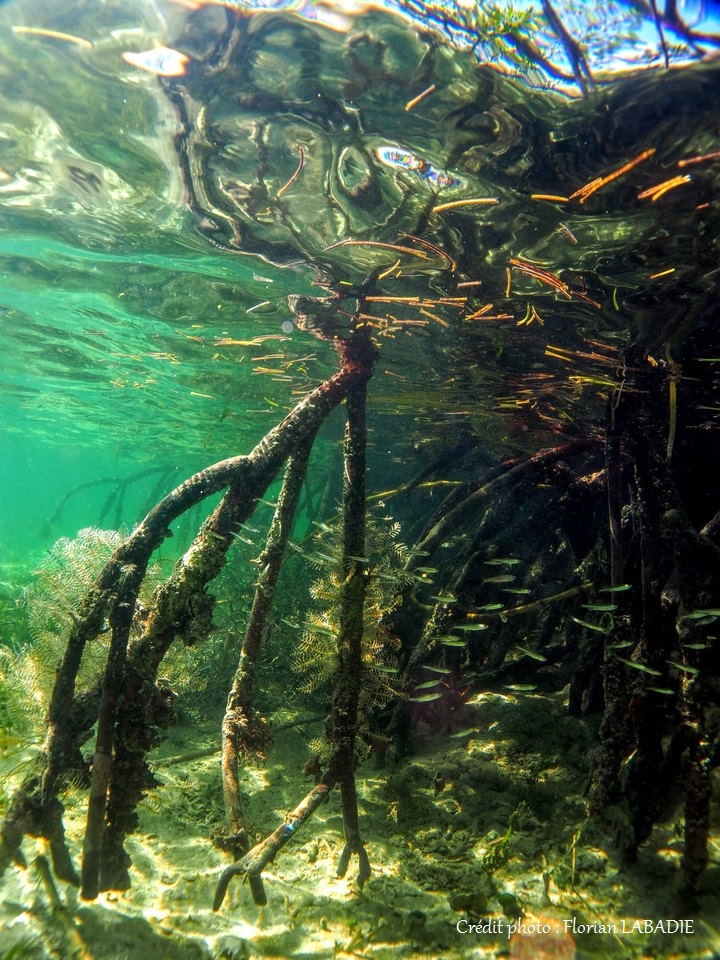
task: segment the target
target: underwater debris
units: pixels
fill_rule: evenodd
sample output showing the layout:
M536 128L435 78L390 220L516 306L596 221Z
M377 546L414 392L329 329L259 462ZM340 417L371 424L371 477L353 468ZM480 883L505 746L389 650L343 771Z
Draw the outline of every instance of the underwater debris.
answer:
M565 237L575 246L578 242L576 237L567 225L561 221L558 225L558 232Z
M299 157L298 166L287 182L278 190L275 196L278 199L291 188L300 175L303 169L305 160L305 152L303 147L301 144L298 148Z
M445 251L435 244L427 240L404 231L400 231L401 236L433 252L440 258L447 262L450 270L454 272L457 267L456 261ZM466 303L466 297L459 298L442 298L437 301L430 301L432 302L445 303L449 302L458 303Z
M378 241L353 239L348 238L337 242L326 247L325 251L347 246L355 246L385 250L390 250L426 260L428 259L427 255L421 251L405 246Z
M553 194L535 193L531 194L531 200L541 200L553 202L558 202L565 203L570 201L570 197Z
M407 102L404 108L407 113L411 110L437 89L437 86L434 82L419 94Z
M25 35L58 40L80 46L86 48L93 48L93 43L83 38L59 31L46 28L36 27L21 25L13 25L11 29L17 35Z
M654 202L671 190L676 188L684 184L692 182L692 178L688 175L680 175L662 182L644 190L638 194L637 199L641 200L650 198Z
M679 160L676 165L682 168L682 167L694 165L706 162L714 161L720 159L720 151L715 151L701 155L697 155Z
M475 206L478 205L493 205L500 202L497 198L487 197L489 198L471 198L447 202L434 206L432 212L437 213L451 209Z
M611 182L641 163L653 156L656 152L656 148L650 148L643 151L637 156L609 174L597 178L580 188L570 195L570 200L578 198L580 203L584 203L589 197L607 184Z

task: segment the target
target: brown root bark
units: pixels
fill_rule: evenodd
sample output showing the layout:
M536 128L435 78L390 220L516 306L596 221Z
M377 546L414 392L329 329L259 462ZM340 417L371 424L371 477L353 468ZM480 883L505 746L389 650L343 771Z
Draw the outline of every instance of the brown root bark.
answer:
M213 599L205 589L222 567L238 524L249 517L288 456L309 443L328 414L356 387L369 379L372 369L366 345L358 351L352 343L338 343L342 369L306 396L282 422L270 431L249 455L230 458L195 474L157 504L110 559L77 612L51 698L41 791L34 776L21 785L0 830L0 870L18 857L23 834L36 830L58 849L58 862L63 860L53 812L64 776L78 766L80 732L76 715L84 717L87 704L80 709L75 702L75 684L85 644L99 635L107 618L111 624L112 640L101 693L83 866L83 894L87 899L112 886L128 886L127 858L122 849L124 835L135 827L135 807L150 779L144 755L154 741L154 732L163 709L163 695L156 687L157 669L176 635L190 644L204 638L212 625ZM226 487L227 492L169 578L155 593L148 617L133 622L138 636L128 645L137 594L151 556L168 534L169 525L194 505ZM65 863L64 874L75 875Z
M327 775L321 779L275 831L254 847L241 859L224 870L217 884L212 910L219 910L225 898L229 884L233 877L245 875L249 878L259 878L264 867L274 859L276 855L327 798L334 785L334 781L331 776Z
M332 705L326 728L331 750L329 774L340 783L345 843L337 868L337 875L343 878L353 854L357 855L359 862L357 881L360 888L370 875L370 866L360 833L355 778L355 746L358 722L358 710L362 684L362 650L366 577L364 560L366 515L366 385L361 383L349 394L347 402L348 421L346 430L344 457L343 540L342 583L340 601L337 672L334 679Z
M249 844L239 786L238 767L240 755L263 754L270 735L267 723L255 710L254 703L257 686L257 666L283 558L297 508L309 458L313 437L289 458L284 481L265 547L258 560L259 573L238 666L228 700L222 727L222 767L225 807L232 833L223 839L223 847L232 850L237 859L248 852ZM267 903L261 876L250 876L249 880L255 903L261 905Z

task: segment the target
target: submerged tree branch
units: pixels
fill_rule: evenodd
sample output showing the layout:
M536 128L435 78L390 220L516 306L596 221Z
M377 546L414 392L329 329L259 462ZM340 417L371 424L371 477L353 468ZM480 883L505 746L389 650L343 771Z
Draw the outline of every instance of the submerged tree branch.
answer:
M232 832L231 842L233 849L243 855L250 849L239 787L238 764L240 754L260 753L270 736L266 722L255 712L254 701L257 685L257 664L284 554L291 531L314 437L288 459L284 481L273 521L269 530L265 547L258 560L259 573L238 666L228 700L222 727L222 772L226 811ZM252 875L249 879L255 903L261 906L267 902L261 877Z
M355 778L355 748L363 670L362 655L366 577L364 557L366 517L366 384L360 384L348 395L347 406L348 420L346 430L344 456L343 547L341 578L337 671L334 678L332 704L327 726L327 733L331 751L329 766L330 775L340 783L345 843L337 868L337 875L343 878L353 853L359 858L358 884L361 888L370 875L370 866L360 833Z
M282 848L327 798L333 787L335 782L331 775L327 775L321 779L275 831L254 847L240 860L226 868L222 873L218 882L213 903L213 911L219 910L225 898L229 884L233 877L245 875L258 878L266 865L271 862Z
M16 857L25 830L33 827L27 816L17 816L18 811L41 804L33 819L43 823L42 808L49 809L59 790L63 773L82 763L77 744L87 727L73 716L76 677L86 643L99 635L108 616L114 633L102 699L101 728L98 735L87 841L86 896L95 895L99 850L117 858L122 845L117 840L133 824L133 808L142 793L145 751L153 740L146 730L152 723L152 707L148 708L148 697L158 695L155 685L157 668L174 637L182 634L188 643L201 638L210 626L213 602L204 589L222 567L238 522L248 517L286 459L312 437L331 410L341 402L352 388L370 378L371 369L350 343L338 342L342 369L311 392L248 455L229 458L194 474L155 506L110 559L78 609L58 673L50 704L40 800L34 776L20 786L12 824L6 821L0 829L0 865L7 865ZM228 491L166 583L155 592L149 616L140 623L140 637L131 643L126 664L125 653L138 589L151 556L169 533L170 524L193 506L227 486ZM123 775L117 804L111 799L115 836L98 842L98 826L104 819L108 781L113 789L119 782L112 775L113 728L118 709L122 718L123 744L115 743L116 755L123 753ZM117 702L118 679L128 672L135 679L126 685L121 704ZM101 884L104 889L118 868L117 862ZM135 778L124 778L132 769Z

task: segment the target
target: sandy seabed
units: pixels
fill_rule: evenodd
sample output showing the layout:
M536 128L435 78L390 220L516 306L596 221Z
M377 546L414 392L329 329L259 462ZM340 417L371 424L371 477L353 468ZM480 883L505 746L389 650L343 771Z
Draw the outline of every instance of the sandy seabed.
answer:
M590 724L567 716L563 693L509 692L478 693L464 708L464 729L442 735L420 721L412 757L377 768L371 758L357 774L361 823L373 872L361 892L354 883L354 862L343 880L334 876L343 840L339 796L335 791L263 874L269 904L256 908L246 883L234 878L220 912L211 911L217 879L230 860L210 842L212 830L225 827L218 744L219 723L179 724L152 755L160 786L139 807L140 827L129 840L132 888L103 894L93 903L82 902L74 889L57 882L57 902L34 861L42 849L28 838L22 847L29 867L8 870L0 897L0 960L239 960L259 958L456 958L680 958L709 960L720 955L720 815L715 802L709 865L696 904L680 908L677 893L681 852L682 800L658 825L634 866L622 868L612 840L624 828L620 809L610 810L603 823L587 821L583 797L595 733ZM320 733L320 724L310 722L280 732L264 764L247 768L242 775L248 827L257 840L273 831L313 785L302 773L309 740ZM84 827L86 794L78 790L66 797L66 828L74 857L78 855ZM293 719L287 712L272 715L276 727ZM21 777L16 757L2 764Z

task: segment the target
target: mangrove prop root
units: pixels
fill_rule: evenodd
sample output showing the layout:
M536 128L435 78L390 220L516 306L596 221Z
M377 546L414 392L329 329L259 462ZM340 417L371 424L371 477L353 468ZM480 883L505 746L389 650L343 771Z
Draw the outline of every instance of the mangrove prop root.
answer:
M251 609L243 643L238 668L229 697L223 730L224 735L233 743L236 756L240 748L252 752L253 746L248 737L254 714L254 701L257 685L257 663L263 640L283 557L292 526L310 454L310 443L289 458L283 485L265 546L257 561L259 570Z
M337 875L343 877L353 853L359 857L358 883L361 888L371 872L360 833L355 778L355 744L362 679L362 644L366 582L363 558L365 547L366 500L365 482L367 429L366 424L366 385L361 383L348 395L344 458L343 537L338 646L338 664L334 681L332 703L327 729L331 752L329 764L330 773L340 783L344 830L346 843L337 868Z
M116 496L118 490L124 490L129 486L151 475L160 474L167 475L168 469L164 467L152 467L124 478L116 477L99 478L83 482L66 493L58 503L54 515L47 521L47 527L52 528L61 518L65 507L70 499L87 490L99 486L114 486Z
M684 726L689 748L688 764L685 785L685 811L684 845L682 861L682 894L687 897L694 895L701 877L707 865L712 791L711 768L711 750L706 728L703 704L703 676L687 676L682 679L681 692L681 709L684 716Z
M99 634L108 615L123 594L123 585L134 569L145 572L151 555L166 538L170 524L192 507L222 489L231 487L222 503L204 525L203 531L166 583L156 593L148 619L141 624L142 635L130 660L140 676L152 675L173 638L186 630L192 635L194 624L193 611L198 607L204 615L199 620L207 625L213 600L204 594L204 587L218 573L231 542L232 520L240 514L239 502L250 513L288 456L314 434L329 412L342 401L353 386L370 378L372 369L366 350L358 352L351 343L337 343L341 358L341 370L306 396L282 422L272 429L248 456L231 457L193 475L155 506L110 559L73 617L73 625L56 679L48 715L48 732L45 744L41 804L48 807L57 793L61 776L77 753L76 735L71 720L77 673L85 644ZM228 516L231 522L222 551L218 551L212 524L220 525ZM33 778L29 778L19 787L20 799L34 793ZM97 803L102 805L104 775L96 774ZM0 854L0 867L13 860L16 853ZM9 825L8 834L17 850L20 840ZM146 770L141 753L134 769ZM148 713L135 703L128 712ZM90 858L96 855L96 839L92 840ZM227 507L228 497L235 509ZM4 823L0 833L5 838Z
M5 816L0 833L0 876L13 860L21 866L25 865L20 849L20 845L25 835L44 837L48 842L55 872L60 879L77 886L80 881L74 869L66 844L62 819L63 807L59 799L55 798L48 804L43 804L41 794L41 785L39 777L34 777L22 785L27 789L17 791L10 804Z
M283 823L270 835L254 847L240 860L226 868L221 875L217 885L213 905L213 911L219 910L224 900L229 884L233 877L245 875L249 878L258 877L266 865L272 861L280 850L295 834L325 800L334 786L335 780L330 774L326 774L287 817Z
M634 628L627 615L616 615L614 630L607 638L604 664L605 708L589 791L589 813L600 813L619 774L623 758L635 747L625 780L624 792L634 832L624 852L633 859L638 846L650 833L674 775L680 770L680 756L685 749L688 753L685 783L685 833L682 865L683 895L693 896L706 865L710 810L710 751L705 722L704 659L705 639L702 622L692 612L716 607L720 593L720 549L692 527L668 466L642 407L636 411L617 390L609 407L607 463L610 507L611 575L614 585L624 578L620 538L619 443L624 438L634 465L634 530L641 571L641 624ZM662 671L678 640L681 653L679 699L671 714L666 702L655 700L640 675L629 676L612 652L619 640L635 648L631 658L640 666ZM669 584L668 595L676 595L677 617L673 630L658 593L663 583ZM662 735L670 721L675 727L667 752L663 755Z
M707 865L712 791L711 768L711 748L706 728L703 704L703 681L701 676L683 677L681 688L681 709L684 715L684 727L689 747L685 787L685 811L684 845L682 861L682 894L688 898L695 894L700 879Z
M229 696L222 726L222 772L226 812L233 835L234 845L239 853L246 854L249 848L238 778L238 762L240 753L261 753L268 735L264 721L255 714L254 701L257 684L257 663L287 542L292 526L307 468L313 436L288 461L283 484L274 518L269 531L265 547L258 560L259 573L237 670ZM264 905L267 901L261 878L253 875L249 880L256 905Z
M280 827L221 874L212 908L217 911L222 904L230 881L234 876L246 875L250 881L259 880L261 871L325 799L336 782L340 782L346 845L341 856L339 874L343 876L353 852L358 854L360 865L358 882L361 886L370 874L369 862L360 836L354 773L356 732L362 665L363 610L365 595L365 576L364 565L366 496L365 485L367 433L366 422L366 383L371 375L376 349L362 336L345 345L352 352L344 357L346 365L362 374L347 391L347 423L344 454L343 548L338 647L338 667L334 678L333 697L327 732L331 750L328 771ZM283 492L287 492L287 510L290 518L294 513L305 466L302 460L309 455L309 442L307 449L297 454L297 460L288 465ZM285 544L272 539L273 549L269 556L280 562ZM254 676L248 675L246 694L254 693ZM230 803L237 786L230 780ZM230 776L233 759L231 752L227 759ZM242 837L244 829L240 818L238 825ZM291 526L288 518L286 536ZM242 676L239 686L242 693Z
M656 528L672 542L673 568L673 585L677 592L678 605L675 629L680 646L682 662L678 708L689 754L685 786L685 824L682 866L682 893L689 897L694 893L708 861L708 845L711 793L710 770L710 749L705 716L708 696L705 688L707 661L695 646L707 640L707 626L689 615L697 609L717 606L720 595L720 550L711 540L696 531L690 521L674 483L666 458L646 442L641 429L633 430L633 451L638 473L642 472L644 485L655 500Z
M422 469L415 477L398 489L399 494L407 495L413 491L428 478L451 465L454 470L462 464L469 454L480 445L480 437L470 433L465 433L453 447L445 451Z
M138 592L145 574L145 567L127 567L124 572L124 578L110 617L112 633L98 718L98 729L91 773L90 793L81 874L82 883L81 894L84 899L94 899L99 891L100 860L106 808L107 790L111 774L117 704L123 682L128 641Z
M659 504L671 495L668 475L661 478L653 467L646 436L635 428L634 420L629 420L627 441L634 465L634 520L636 547L640 562L642 615L639 636L642 641L633 654L643 664L653 669L663 670L670 652L665 621L657 585L662 582L664 562L667 552L658 538L661 526L662 508ZM663 764L663 705L646 692L644 681L638 687L630 701L635 750L627 769L624 791L632 818L633 836L627 859L634 862L637 848L650 834L659 811L660 774ZM634 688L637 684L637 676L628 679ZM662 471L667 474L666 464L662 464Z
M408 570L419 564L422 550L432 555L442 541L472 513L478 509L501 489L524 480L527 475L539 470L543 470L570 455L593 446L594 440L578 439L551 449L542 451L522 461L512 461L506 471L478 487L458 503L454 503L451 509L438 520L433 528L415 545L412 563L408 563Z
M613 630L605 639L604 663L602 668L605 709L600 729L601 744L594 756L588 795L588 807L590 815L597 815L603 810L609 794L619 775L622 763L628 753L628 746L631 741L631 729L629 709L629 695L623 666L616 657L613 645L620 643L636 644L637 638L627 615L616 615Z
M86 642L97 637L102 627L105 614L110 602L112 589L120 574L121 561L114 555L86 597L77 616L58 670L48 712L48 732L45 745L46 762L42 786L44 802L49 803L56 793L58 778L63 770L70 765L69 758L74 754L75 738L69 722L77 675Z
M396 687L400 694L384 733L385 738L396 745L397 753L401 756L408 751L411 707L409 700L423 666L432 660L435 637L449 632L460 615L454 604L451 609L445 603L437 603L426 623L418 640L411 653Z
M682 893L689 898L696 892L698 883L708 863L708 843L710 824L710 808L712 791L711 770L709 759L708 743L702 735L702 729L698 728L691 733L692 738L686 784L684 847L682 861Z
M695 643L707 640L708 626L686 615L699 608L719 605L717 599L720 594L720 550L711 540L695 531L680 510L667 512L662 521L673 532L673 548L679 601L677 631L683 654L684 665L694 673L682 673L679 708L688 749L688 764L685 787L685 824L682 866L682 894L688 898L693 896L707 864L712 790L711 771L715 747L710 742L706 719L707 691L702 662L692 648Z
M262 497L285 460L311 444L321 423L354 385L368 378L371 370L348 344L340 343L342 369L301 401L281 424L271 430L247 457L233 458L236 468L228 490L220 503L203 524L197 536L166 582L156 590L139 638L131 643L127 666L135 680L130 684L119 714L118 726L123 732L122 743L116 747L116 763L121 760L121 776L117 784L111 782L107 827L103 844L102 889L128 886L127 857L123 852L124 835L136 828L134 808L144 791L148 773L145 754L155 741L150 729L158 723L148 698L157 695L155 684L158 668L172 641L179 635L189 644L202 641L212 628L213 597L206 592L207 585L221 570L239 525L251 516L258 498Z

